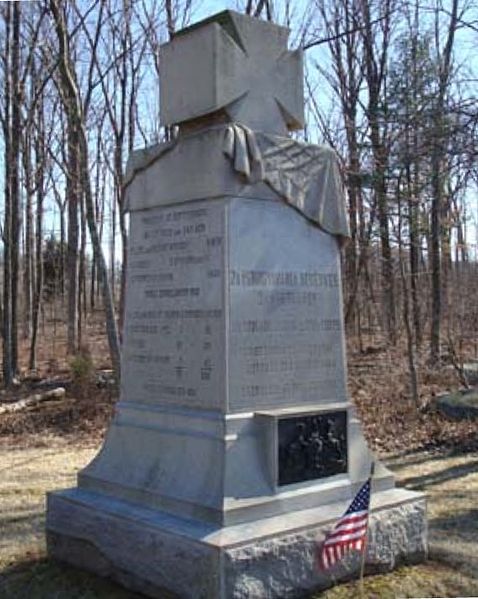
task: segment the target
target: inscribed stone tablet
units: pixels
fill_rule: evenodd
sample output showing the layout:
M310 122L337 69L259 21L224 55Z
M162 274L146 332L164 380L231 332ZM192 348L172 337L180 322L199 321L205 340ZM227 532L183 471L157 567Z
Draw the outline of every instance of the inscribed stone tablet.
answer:
M132 213L126 300L126 324L122 371L123 396L126 400L147 403L185 405L200 408L217 408L224 393L224 360L223 261L224 229L224 205L219 202L199 202L188 206L156 208Z
M230 318L229 357L229 411L253 409L276 408L346 400L339 249L335 238L321 231L290 207L278 202L256 202L248 200L233 200L229 212L229 268Z

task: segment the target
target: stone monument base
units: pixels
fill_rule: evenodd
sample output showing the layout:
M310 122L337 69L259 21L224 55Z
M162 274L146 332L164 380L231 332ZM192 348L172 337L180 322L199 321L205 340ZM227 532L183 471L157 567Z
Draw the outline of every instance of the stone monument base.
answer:
M222 528L214 525L188 520L81 489L71 489L49 494L47 516L47 543L50 556L115 580L126 587L156 598L207 599L271 599L303 597L309 592L331 586L333 582L353 577L359 573L361 557L357 552L352 552L329 573L321 573L316 566L316 542L321 540L347 508L348 501ZM427 545L426 501L423 494L401 489L392 489L373 493L366 567L368 572L391 570L400 563L418 562L426 557Z

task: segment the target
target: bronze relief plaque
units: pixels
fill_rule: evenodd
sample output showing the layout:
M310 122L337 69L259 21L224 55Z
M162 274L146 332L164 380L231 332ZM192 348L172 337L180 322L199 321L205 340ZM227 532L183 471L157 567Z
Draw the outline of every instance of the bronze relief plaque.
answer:
M302 482L347 473L347 411L335 411L326 413L287 417L278 419L278 486Z

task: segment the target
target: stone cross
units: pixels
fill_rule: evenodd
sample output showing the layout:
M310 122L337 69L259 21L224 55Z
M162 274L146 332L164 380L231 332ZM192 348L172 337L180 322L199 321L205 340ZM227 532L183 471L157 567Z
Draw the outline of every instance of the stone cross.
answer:
M303 87L302 54L301 50L291 51L287 49L288 29L231 11L225 11L212 18L184 30L169 43L162 47L161 64L162 69L161 90L161 120L163 125L175 125L203 117L221 115L225 121L238 122L255 130L285 135L288 131L303 128Z

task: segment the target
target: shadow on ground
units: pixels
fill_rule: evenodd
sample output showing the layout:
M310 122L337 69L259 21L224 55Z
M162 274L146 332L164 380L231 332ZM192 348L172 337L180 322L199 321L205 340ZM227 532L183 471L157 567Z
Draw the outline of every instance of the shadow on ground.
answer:
M455 440L448 442L425 442L419 447L414 447L402 451L390 453L385 459L388 464L392 467L410 466L417 465L427 462L431 462L441 460L445 457L456 457L470 454L478 451L478 436L476 431L472 431L460 437L459 442Z
M430 518L429 522L430 534L430 558L441 562L465 575L472 581L478 594L478 553L476 549L478 536L478 509L471 508L458 512L452 511L448 514Z
M449 513L451 515L432 518L429 522L434 532L444 531L448 534L451 533L470 535L470 539L476 540L478 537L478 508L473 508L460 513Z
M474 473L478 472L478 459L465 464L455 465L447 467L437 472L436 471L422 475L401 478L400 483L401 486L406 486L413 489L421 490L436 485Z

